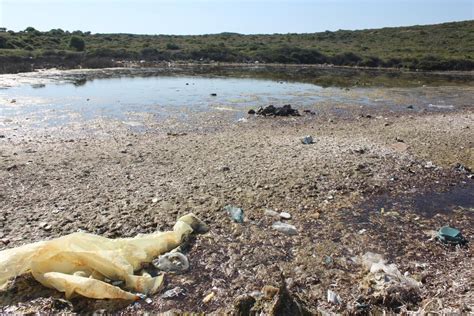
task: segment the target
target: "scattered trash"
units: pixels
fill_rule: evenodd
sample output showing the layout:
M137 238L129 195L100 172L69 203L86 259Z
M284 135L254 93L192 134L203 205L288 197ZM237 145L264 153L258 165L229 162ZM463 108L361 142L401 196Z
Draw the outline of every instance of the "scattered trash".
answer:
M313 144L314 142L312 136L308 135L306 136L302 139L302 143L305 144Z
M408 104L407 109L414 109L414 106L413 105L409 105Z
M279 214L280 218L287 220L291 219L291 214L290 214L287 212L282 212Z
M473 171L469 168L459 163L456 163L453 168L455 170L462 173L467 174L471 174L472 172Z
M250 111L253 111L254 114L264 116L300 116L298 110L292 108L291 105L288 104L281 107L276 107L272 105L270 105L266 107L265 108L261 107L256 111L254 110L249 110L249 114L251 114Z
M248 119L246 118L240 118L236 121L239 122L244 123L248 121Z
M228 205L224 207L224 210L230 215L234 222L243 223L244 219L244 214L242 209L232 205Z
M145 301L147 304L150 304L154 301L150 298L146 298Z
M184 294L184 290L183 289L179 287L176 287L172 289L164 292L160 297L163 299L172 299Z
M202 302L205 304L209 302L214 298L215 294L216 293L212 292L211 293L207 295L203 298Z
M437 233L436 238L442 242L446 244L455 245L463 245L467 243L467 241L463 236L461 232L457 229L446 226L440 229Z
M272 226L272 228L287 235L295 235L297 234L297 230L295 226L285 223L278 221L279 222L275 222Z
M429 169L436 168L436 166L432 161L428 161L424 166L424 168Z
M213 97L217 96L217 93L211 93L210 96L214 96Z
M356 260L367 270L367 274L360 284L360 288L368 294L370 303L375 304L380 304L392 308L397 308L403 305L417 304L421 300L420 295L420 289L421 283L410 277L401 273L395 264L386 264L386 260L379 254L368 252Z
M27 272L31 272L34 278L45 286L53 288L65 293L68 298L74 293L90 298L103 299L107 298L114 299L137 300L139 296L103 281L106 278L115 281L119 280L124 281L126 289L146 294L153 294L159 289L163 281L163 275L152 277L148 274L134 275L141 267L143 263L150 262L156 257L178 247L187 236L193 233L202 233L208 230L207 226L192 213L179 218L171 231L139 235L133 238L110 239L100 236L81 232L46 241L42 241L6 250L0 251L0 288L7 289L10 280Z
M156 203L160 200L156 197L154 198L152 198L152 203Z
M328 290L327 293L327 300L329 303L336 304L341 304L342 302L342 301L339 295L336 293L330 290Z
M152 264L159 270L169 272L176 272L181 273L189 269L189 262L186 256L179 252L170 252L163 255L152 261Z

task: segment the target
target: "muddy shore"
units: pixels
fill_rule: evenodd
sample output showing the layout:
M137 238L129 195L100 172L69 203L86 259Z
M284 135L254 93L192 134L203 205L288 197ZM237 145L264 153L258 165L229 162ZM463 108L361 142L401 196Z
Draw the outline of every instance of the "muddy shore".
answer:
M248 116L245 122L230 121L224 113L209 117L204 114L188 122L165 121L144 132L134 132L109 122L66 129L23 130L2 125L0 143L0 250L35 241L53 238L81 230L109 237L122 237L170 229L179 216L192 212L209 224L211 231L192 240L187 252L191 265L190 271L181 275L167 275L164 291L179 287L183 294L173 299L162 299L159 293L146 302L93 301L76 297L69 302L59 301L63 294L44 288L30 277L19 278L8 291L0 293L0 313L17 313L74 311L79 313L101 311L131 314L148 312L187 311L210 313L232 312L236 298L258 292L265 286L279 286L283 273L289 292L312 312L362 312L422 310L472 313L474 298L472 290L472 249L446 247L431 239L432 231L447 225L458 228L469 241L473 236L474 181L467 170L474 170L474 113L472 104L457 110L437 112L416 111L392 112L386 109L345 108L343 116L324 108L316 115L287 118L276 118ZM421 283L419 299L399 304L373 301L363 287L364 269L352 259L369 251L379 253ZM291 213L291 219L285 221L297 227L297 234L290 237L271 228L277 219L264 213L266 209ZM232 222L222 209L230 203L244 209L245 221L241 224ZM327 303L328 288L340 296L341 304ZM301 137L312 134L314 144L301 144ZM216 295L208 303L202 300L211 292Z

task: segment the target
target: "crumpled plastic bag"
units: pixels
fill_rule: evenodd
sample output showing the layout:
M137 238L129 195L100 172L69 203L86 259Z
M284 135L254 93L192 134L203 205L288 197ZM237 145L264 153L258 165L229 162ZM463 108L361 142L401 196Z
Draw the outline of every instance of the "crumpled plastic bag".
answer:
M207 231L207 226L192 213L179 218L172 231L138 235L133 238L110 239L92 234L86 233L75 233L51 240L37 242L6 250L0 252L0 289L6 288L10 280L20 275L31 272L34 278L45 286L64 292L68 298L74 293L90 298L103 299L114 299L137 300L139 296L104 281L105 279L123 281L126 289L145 294L153 294L159 289L163 281L163 275L152 277L145 273L139 276L133 273L141 268L142 263L148 263L158 256L178 247L191 233L199 233Z
M415 301L419 299L419 295L421 283L410 277L401 273L395 263L387 264L387 262L380 254L376 254L371 252L367 252L357 260L368 272L361 284L361 288L370 290L372 297L376 300L380 300L387 305L397 305L404 304L410 301Z

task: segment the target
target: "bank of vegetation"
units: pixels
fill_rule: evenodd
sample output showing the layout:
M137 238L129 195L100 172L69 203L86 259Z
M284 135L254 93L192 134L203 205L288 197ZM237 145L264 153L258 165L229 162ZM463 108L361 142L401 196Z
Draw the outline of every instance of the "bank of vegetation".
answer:
M400 68L414 70L474 70L474 20L433 25L402 27L349 31L343 30L301 34L245 35L234 33L227 33L193 36L115 34L93 34L79 31L71 32L55 29L43 33L31 27L19 32L0 30L0 73L26 71L36 68L54 67L69 68L80 67L98 68L122 65L124 61L148 63L172 61L193 62L266 63L301 64L327 64L341 66Z

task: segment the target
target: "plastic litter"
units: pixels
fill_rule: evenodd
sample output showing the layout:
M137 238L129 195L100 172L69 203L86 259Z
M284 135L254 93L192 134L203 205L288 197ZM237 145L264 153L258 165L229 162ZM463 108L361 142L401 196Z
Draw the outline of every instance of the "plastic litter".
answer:
M152 264L158 269L162 271L171 272L169 271L176 272L183 272L189 269L189 262L187 257L181 253L177 252L170 252L158 257L157 259L153 260Z
M314 142L312 136L308 135L306 136L302 139L302 143L305 144L313 144Z
M242 209L232 205L228 205L224 207L224 209L231 217L234 222L243 223L244 219L244 213Z
M463 236L459 230L451 227L445 226L440 229L437 233L437 238L444 243L454 245L463 245L468 242L467 241Z
M201 233L208 230L207 226L192 213L179 218L172 231L151 233L130 238L110 239L92 234L84 233L75 233L51 240L38 242L6 250L0 252L0 289L5 289L11 279L26 273L31 273L35 279L45 286L53 288L65 293L68 298L74 293L90 298L103 299L114 299L139 300L140 296L108 283L104 280L124 281L124 287L129 290L145 294L152 294L157 292L163 281L163 274L153 278L148 274L134 275L134 271L139 271L143 263L149 263L156 257L178 247L191 233Z
M386 260L379 254L368 252L357 261L364 266L368 273L362 281L361 288L366 290L370 293L373 300L392 306L395 305L402 305L408 302L417 302L420 298L420 291L421 283L412 278L407 275L403 275L399 270L396 264L387 264Z
M339 295L336 293L330 290L328 290L327 293L327 300L329 303L336 304L341 304L342 302L342 301Z
M278 221L279 222L275 222L272 226L272 228L278 231L288 235L295 235L297 234L297 230L295 226L285 223Z

